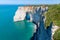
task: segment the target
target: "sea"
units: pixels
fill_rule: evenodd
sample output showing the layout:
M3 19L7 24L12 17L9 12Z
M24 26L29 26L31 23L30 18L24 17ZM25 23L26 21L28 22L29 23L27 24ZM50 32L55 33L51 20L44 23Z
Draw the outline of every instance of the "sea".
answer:
M26 20L15 22L14 22L13 18L15 14L15 13L19 6L24 6L22 5L0 5L0 40L31 40L29 39L33 36L34 30L34 24L31 22L27 22Z

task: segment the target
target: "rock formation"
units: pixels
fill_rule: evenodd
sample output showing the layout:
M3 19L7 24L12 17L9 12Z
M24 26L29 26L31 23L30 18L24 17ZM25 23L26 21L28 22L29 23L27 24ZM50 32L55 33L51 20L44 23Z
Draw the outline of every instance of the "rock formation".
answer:
M22 7L18 7L17 12L16 10L13 20L14 18L14 22L24 20L26 15L26 12L33 12L33 7L31 6L24 6Z
M51 22L49 27L46 29L44 23L44 18L43 14L44 14L46 10L42 10L42 8L40 9L36 12L40 14L40 16L39 27L37 29L35 34L34 32L33 38L32 36L31 40L52 40L51 35L52 37L52 29L51 31L52 27L52 24L54 23Z

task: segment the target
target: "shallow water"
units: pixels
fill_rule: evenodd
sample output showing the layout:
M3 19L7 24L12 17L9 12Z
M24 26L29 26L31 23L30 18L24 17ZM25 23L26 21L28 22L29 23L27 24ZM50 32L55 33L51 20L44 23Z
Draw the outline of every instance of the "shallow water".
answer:
M18 5L0 5L0 40L30 40L31 36L33 35L34 29L34 24L30 22L28 22L25 20L17 22L15 22L14 23L13 18L15 14L16 9L17 11Z

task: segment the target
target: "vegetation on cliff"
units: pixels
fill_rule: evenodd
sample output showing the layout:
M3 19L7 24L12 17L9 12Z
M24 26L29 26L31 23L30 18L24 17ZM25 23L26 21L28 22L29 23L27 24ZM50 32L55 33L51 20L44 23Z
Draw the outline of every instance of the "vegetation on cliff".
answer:
M55 33L53 37L54 39L55 40L60 40L60 29L58 29Z
M49 8L48 12L44 15L46 15L46 20L45 25L48 26L49 26L50 22L53 22L54 25L60 26L60 4L56 5L50 5L48 6Z
M46 18L45 25L46 27L49 26L50 22L53 22L53 25L59 26L60 28L60 4L56 5L48 5L49 9L47 13L45 14ZM55 33L53 37L54 40L60 40L60 29L58 29Z

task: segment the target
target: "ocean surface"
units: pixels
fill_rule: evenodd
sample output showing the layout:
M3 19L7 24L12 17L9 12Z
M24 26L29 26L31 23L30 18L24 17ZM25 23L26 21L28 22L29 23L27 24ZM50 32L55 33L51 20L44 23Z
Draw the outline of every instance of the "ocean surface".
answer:
M15 14L15 12L17 9L19 5L0 5L0 40L30 40L31 36L32 37L34 30L34 24L30 22L25 21L27 20L16 22L14 22L13 18Z

